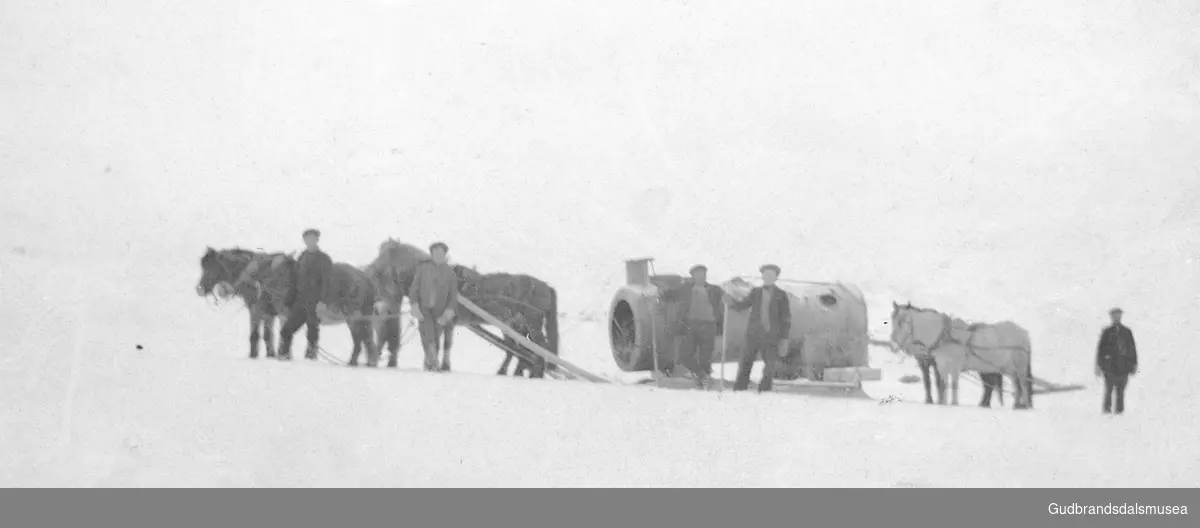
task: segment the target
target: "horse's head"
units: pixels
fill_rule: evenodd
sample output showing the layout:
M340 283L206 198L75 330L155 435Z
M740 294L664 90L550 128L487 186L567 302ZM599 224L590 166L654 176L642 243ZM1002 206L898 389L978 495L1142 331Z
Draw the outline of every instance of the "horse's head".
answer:
M935 311L913 307L910 302L903 306L893 302L893 308L891 320L892 326L891 341L911 355L923 355L928 354L947 329L948 318Z
M211 294L217 283L223 280L222 274L223 270L218 261L218 255L215 249L209 246L200 260L201 270L202 274L196 286L195 290L199 296L206 296Z
M368 266L365 271L377 289L377 298L376 309L377 313L390 313L399 307L403 299L407 294L415 278L417 266L404 267L388 262L377 262Z
M380 244L378 256L375 262L385 262L399 269L406 269L415 266L422 261L430 257L426 252L415 246L404 243L390 237Z
M457 279L460 292L470 295L477 294L482 286L483 274L479 273L475 268L457 264L450 266Z
M229 282L235 280L242 267L248 259L237 249L216 250L209 246L200 261L202 274L195 289L199 296L207 296L213 294L215 288L223 284L227 286Z
M403 290L399 282L399 274L397 269L393 266L384 262L383 264L373 264L364 269L371 281L375 283L380 296L392 301L398 301L398 297L403 296Z

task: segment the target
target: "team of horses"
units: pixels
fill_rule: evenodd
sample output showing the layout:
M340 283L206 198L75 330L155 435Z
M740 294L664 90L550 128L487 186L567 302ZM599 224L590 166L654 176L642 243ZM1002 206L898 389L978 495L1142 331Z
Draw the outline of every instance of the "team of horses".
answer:
M932 402L929 371L934 370L939 403L944 405L947 381L951 392L951 404L958 405L958 383L962 371L973 371L979 374L984 390L981 406L990 406L991 394L995 389L1003 406L1003 376L1010 376L1014 388L1013 409L1030 409L1033 405L1032 347L1028 331L1011 321L992 323L969 323L931 309L893 303L891 341L916 359L922 372L927 404Z
M361 353L365 352L367 367L377 367L384 347L390 352L387 367L396 367L403 333L400 319L404 299L407 295L419 264L431 257L415 246L390 238L380 244L378 256L368 265L360 268L344 262L335 262L320 321L322 325L346 324L350 331L353 349L348 365L357 367ZM216 249L209 247L201 258L201 277L196 287L199 296L239 297L248 309L250 322L250 358L258 358L260 340L266 344L266 357L277 357L273 336L276 319L283 323L294 297L298 266L295 253L252 251L240 248ZM513 330L554 354L558 354L557 291L546 282L528 275L504 273L485 274L461 265L452 265L458 280L459 293L499 319ZM460 305L455 318L445 325L441 342L437 344L442 357L438 370L451 371L451 351L456 326L461 324L478 325L487 324L474 313ZM544 377L549 364L537 354L523 352L513 373L517 376ZM507 352L497 374L506 375L514 355ZM512 350L524 350L517 342L506 335L503 340Z

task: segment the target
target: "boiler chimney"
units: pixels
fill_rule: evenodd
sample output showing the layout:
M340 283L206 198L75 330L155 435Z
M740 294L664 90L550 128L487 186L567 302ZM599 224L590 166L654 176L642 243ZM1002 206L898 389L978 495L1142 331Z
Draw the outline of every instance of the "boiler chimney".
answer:
M655 259L652 258L642 258L626 260L627 285L637 285L646 286L650 284L649 263Z

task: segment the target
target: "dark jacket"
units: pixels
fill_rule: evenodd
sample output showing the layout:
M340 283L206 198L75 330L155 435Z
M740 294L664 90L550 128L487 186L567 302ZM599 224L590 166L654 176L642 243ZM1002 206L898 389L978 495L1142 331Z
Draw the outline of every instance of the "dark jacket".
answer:
M1136 346L1132 331L1126 326L1111 325L1103 330L1098 345L1096 363L1099 368L1106 373L1117 375L1125 375L1136 371L1138 362Z
M298 259L296 269L296 287L294 291L295 300L307 304L314 304L318 302L323 302L328 291L333 264L331 258L325 253L319 250L315 251L305 250Z
M678 331L685 331L688 316L694 292L694 280L685 280L681 285L665 291L661 297L662 301L668 303L679 303L679 308L676 312L676 320L672 322ZM722 300L722 291L717 285L707 284L705 288L714 314L718 335L723 334L724 322L724 312Z
M769 305L769 320L771 329L764 331L761 321L762 297L765 287L755 287L743 301L730 303L730 307L740 312L747 308L751 309L750 319L747 331L747 337L759 337L774 341L785 339L789 336L791 323L790 304L787 293L776 286L771 288L772 296Z
M452 311L457 308L458 292L458 280L452 268L446 264L437 264L431 260L424 260L418 266L408 293L410 304L417 309L429 309L435 317L440 317L448 310Z

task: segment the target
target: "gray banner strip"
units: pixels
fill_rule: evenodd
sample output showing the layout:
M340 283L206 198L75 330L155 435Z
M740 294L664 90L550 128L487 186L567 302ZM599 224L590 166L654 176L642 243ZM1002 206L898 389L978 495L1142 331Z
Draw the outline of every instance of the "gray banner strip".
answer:
M999 490L971 489L877 490L873 489L641 490L394 490L7 490L0 494L0 525L21 528L42 526L55 528L228 527L268 528L397 526L470 528L475 526L564 527L586 526L663 528L671 526L706 527L833 527L870 528L918 526L924 528L1048 527L1141 528L1200 526L1200 490L1034 489Z

